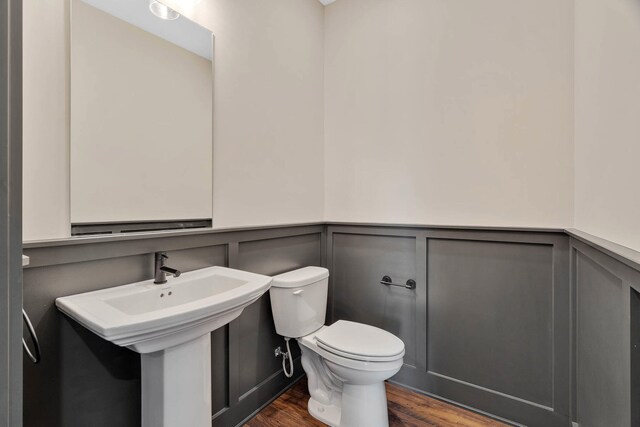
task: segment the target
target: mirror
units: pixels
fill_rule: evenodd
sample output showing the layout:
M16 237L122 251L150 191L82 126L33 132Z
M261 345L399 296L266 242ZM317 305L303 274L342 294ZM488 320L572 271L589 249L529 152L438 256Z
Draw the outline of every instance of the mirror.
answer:
M72 231L73 235L200 226L210 226L212 213L212 160L213 36L211 32L153 0L71 0L70 116L71 210Z

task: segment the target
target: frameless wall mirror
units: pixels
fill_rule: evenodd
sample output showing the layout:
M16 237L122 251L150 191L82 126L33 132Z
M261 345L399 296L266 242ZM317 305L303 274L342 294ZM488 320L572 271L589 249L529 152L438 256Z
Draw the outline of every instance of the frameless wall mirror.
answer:
M70 134L71 178L71 223L73 235L190 227L210 225L212 213L212 150L213 36L211 32L154 0L71 0Z

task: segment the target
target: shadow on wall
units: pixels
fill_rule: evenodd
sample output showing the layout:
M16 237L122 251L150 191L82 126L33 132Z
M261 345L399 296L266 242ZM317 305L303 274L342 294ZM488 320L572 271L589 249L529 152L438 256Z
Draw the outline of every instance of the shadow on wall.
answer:
M60 322L61 346L60 362L61 380L58 385L60 395L74 395L75 399L63 399L61 426L77 425L95 425L96 421L110 425L129 425L133 419L139 422L141 415L141 389L140 356L133 351L107 342L79 324L58 312L57 316L63 317ZM104 394L105 388L113 388L115 384L120 392ZM114 419L114 414L120 414L120 419Z

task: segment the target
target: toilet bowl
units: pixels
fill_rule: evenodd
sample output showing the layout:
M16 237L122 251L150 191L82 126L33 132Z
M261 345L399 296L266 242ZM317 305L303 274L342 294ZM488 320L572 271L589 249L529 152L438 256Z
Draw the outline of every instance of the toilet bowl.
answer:
M404 343L391 333L369 325L341 320L329 326L324 326L328 284L328 270L317 267L307 267L274 277L270 293L276 331L285 338L296 338L302 351L302 365L307 375L310 398L308 404L309 413L317 419L333 427L388 427L387 401L384 381L397 373L403 365Z

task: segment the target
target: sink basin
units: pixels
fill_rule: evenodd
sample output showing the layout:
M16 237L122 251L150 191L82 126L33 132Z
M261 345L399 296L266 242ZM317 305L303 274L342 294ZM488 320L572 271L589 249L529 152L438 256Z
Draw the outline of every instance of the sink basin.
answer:
M56 299L57 308L99 336L118 345L127 347L139 353L150 353L177 345L216 329L228 323L240 314L243 308L253 302L269 289L271 277L222 267L211 267L182 274L179 278L170 279L167 284L157 285L151 280Z
M185 273L159 286L151 280L81 294L58 298L55 303L61 311L104 339L142 354L142 425L146 427L210 426L211 420L211 352L210 333L239 316L244 308L262 296L270 287L271 277L223 267L212 267Z

